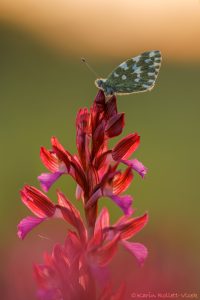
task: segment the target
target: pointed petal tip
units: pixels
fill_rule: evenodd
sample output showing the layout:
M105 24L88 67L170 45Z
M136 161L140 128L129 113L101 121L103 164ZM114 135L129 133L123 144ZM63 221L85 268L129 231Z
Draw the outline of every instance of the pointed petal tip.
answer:
M136 257L137 261L141 267L142 266L143 266L146 259L148 255L148 251L146 247L143 244L139 243L134 243L126 241L122 241L123 246Z
M29 216L21 220L17 227L18 229L17 234L20 239L23 240L29 232L33 229L38 225L43 222L46 218L41 218Z
M111 194L113 195L108 195L108 197L109 197L119 206L126 216L128 216L132 215L133 211L132 206L131 208L133 200L132 196L128 195L118 196L120 195L115 195Z
M63 176L63 172L57 172L53 173L43 173L37 177L44 192L48 192L51 187L58 179L62 174Z
M139 174L142 178L143 179L144 179L148 171L148 170L139 160L135 159L130 159L132 160L121 160L121 162L130 167Z
M93 100L97 103L99 103L104 104L105 102L105 95L103 90L99 89L95 97L95 100Z

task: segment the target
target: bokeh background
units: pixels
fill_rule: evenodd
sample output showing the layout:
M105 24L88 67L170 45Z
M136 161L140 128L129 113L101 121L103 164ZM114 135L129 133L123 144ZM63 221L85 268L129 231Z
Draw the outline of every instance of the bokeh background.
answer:
M143 51L154 49L161 49L163 57L163 62L156 88L150 93L118 97L119 110L126 113L126 126L124 134L137 131L142 136L141 145L135 156L149 168L148 176L142 181L137 175L129 191L134 197L138 215L145 211L149 212L150 218L149 225L134 239L145 244L149 250L149 256L143 268L139 268L134 259L128 254L121 253L115 261L119 268L127 271L126 276L129 283L127 299L131 299L131 292L173 292L200 293L200 239L199 230L200 194L199 190L200 144L199 138L200 120L200 2L196 0L97 0L93 1L71 0L0 0L0 122L1 144L0 150L1 164L0 180L1 186L0 209L0 231L1 237L0 260L0 300L20 300L35 299L35 290L32 272L33 262L41 262L44 250L51 250L55 242L63 242L67 229L65 225L56 220L43 225L30 234L25 241L19 241L16 235L16 226L20 219L30 213L20 202L19 191L26 182L39 187L36 177L44 170L39 157L39 149L41 145L50 147L50 137L55 134L70 151L75 152L75 116L79 107L90 106L96 93L93 76L80 61L80 57L85 56L97 73L104 77L120 62ZM55 200L55 190L59 185L79 208L79 203L75 202L74 193L75 185L70 178L64 177L51 189L50 196ZM109 205L113 221L122 213L105 198L100 205Z

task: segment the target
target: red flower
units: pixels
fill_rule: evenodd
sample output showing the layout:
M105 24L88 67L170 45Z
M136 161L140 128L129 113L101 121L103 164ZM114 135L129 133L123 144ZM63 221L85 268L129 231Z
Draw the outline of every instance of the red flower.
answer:
M95 222L97 214L97 201L103 196L109 197L113 201L121 208L126 215L130 215L133 211L131 207L132 203L132 197L128 195L121 195L129 186L133 178L132 170L136 170L143 178L146 173L146 169L138 160L127 160L134 152L139 145L140 138L137 133L131 134L119 141L113 149L108 149L108 142L110 138L117 136L122 132L124 125L124 113L117 113L116 96L111 97L106 103L103 92L99 91L89 112L87 108L79 110L76 120L76 142L78 155L72 155L60 144L56 138L52 138L52 150L50 151L42 147L41 150L41 158L44 164L52 173L43 173L38 178L44 191L48 191L52 184L63 174L68 174L73 177L77 184L77 189L76 198L82 198L85 207L88 224L92 227ZM120 163L127 164L127 169L123 172L117 169Z
M77 229L80 237L84 242L87 237L87 233L79 212L70 202L64 195L64 194L59 191L57 193L58 200L58 204L54 205L49 198L37 189L31 186L26 185L21 191L21 195L23 203L37 216L35 217L30 216L25 218L19 223L18 228L18 234L19 238L23 239L30 231L42 222L49 219L54 217L61 218L65 220Z
M44 264L34 266L35 276L39 287L38 296L41 300L47 299L54 300L81 300L96 299L95 281L92 273L88 267L87 263L83 256L79 256L79 249L80 245L75 235L71 232L69 232L64 247L58 244L54 247L52 255L44 254ZM112 290L111 282L107 282L97 300L122 300L124 295L125 287L123 283L115 293Z
M95 279L99 279L104 275L105 267L113 257L116 252L119 242L136 257L139 263L143 263L147 255L147 250L142 244L129 242L126 241L133 236L143 228L147 221L147 214L137 218L129 218L125 217L111 227L109 221L109 215L108 210L104 207L98 218L95 225L93 238L84 241L74 231L69 231L64 246L55 245L52 256L45 254L45 265L35 266L35 272L40 289L39 294L42 299L95 299ZM115 295L111 292L110 287L104 284L105 288L102 294L98 299L111 299L122 299L123 290L121 287ZM79 231L79 224L76 222L72 222L75 228ZM70 205L72 211L76 208ZM79 221L82 225L82 220Z
M37 216L35 217L27 217L20 222L18 226L18 236L23 239L29 231L42 222L53 217L57 217L64 220L75 228L78 234L77 237L79 240L81 247L87 254L87 258L96 264L102 266L108 263L112 258L117 249L117 245L121 241L124 246L128 245L123 242L129 239L142 229L147 222L147 214L138 218L123 217L114 225L110 227L109 220L109 214L108 209L104 208L97 219L94 227L94 231L92 237L89 237L86 228L79 212L65 196L62 192L58 191L57 194L58 200L58 204L53 204L49 198L34 187L28 186L26 185L21 192L22 200L27 207Z
M60 218L74 228L68 231L64 246L58 245L54 247L52 255L45 254L44 265L35 265L35 273L39 287L38 296L44 300L82 300L87 299L112 300L121 300L124 293L124 285L122 284L117 291L113 293L110 280L107 275L107 266L116 253L120 244L135 257L141 265L147 256L147 250L144 245L130 241L146 224L148 220L148 214L135 218L131 217L133 213L132 205L133 197L125 194L133 179L135 170L143 178L148 170L136 159L129 159L139 146L140 138L137 133L132 133L122 139L111 149L108 145L110 139L121 134L124 126L124 113L118 113L115 95L106 101L104 93L99 91L90 110L84 108L79 110L76 120L76 138L77 154L73 155L63 147L56 137L52 137L51 142L52 147L51 151L41 146L40 156L43 163L50 172L41 174L38 178L44 191L47 192L54 182L62 175L70 175L75 181L77 185L76 192L76 199L82 199L87 225L85 225L78 210L61 191L57 191L57 204L53 203L43 192L26 184L20 193L22 201L35 215L24 218L18 225L18 236L22 239L34 228L43 222L53 218ZM124 214L114 225L110 225L108 209L104 207L98 215L98 202L101 197L108 197L120 207ZM96 295L96 285L100 281L103 287L99 296ZM118 169L121 163L127 166L124 171Z

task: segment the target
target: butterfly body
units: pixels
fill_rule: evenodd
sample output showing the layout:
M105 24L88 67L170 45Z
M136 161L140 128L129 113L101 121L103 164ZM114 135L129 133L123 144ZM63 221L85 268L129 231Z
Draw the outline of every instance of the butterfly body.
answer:
M156 81L161 64L161 55L160 51L154 50L156 51L151 51L145 52L135 57L129 59L122 63L115 69L114 69L106 79L98 79L94 82L98 88L103 90L106 95L109 96L115 94L122 95L143 92L151 90L154 86Z

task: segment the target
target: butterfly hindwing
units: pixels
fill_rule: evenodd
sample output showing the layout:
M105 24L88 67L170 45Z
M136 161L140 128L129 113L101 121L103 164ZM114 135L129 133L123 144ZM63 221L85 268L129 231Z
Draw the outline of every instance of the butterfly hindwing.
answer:
M112 72L104 82L104 87L105 93L109 94L109 90L117 94L128 94L142 92L152 89L155 84L156 79L161 65L161 55L160 51L149 51L141 54L122 63L114 70Z

